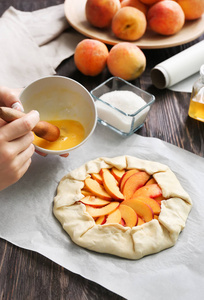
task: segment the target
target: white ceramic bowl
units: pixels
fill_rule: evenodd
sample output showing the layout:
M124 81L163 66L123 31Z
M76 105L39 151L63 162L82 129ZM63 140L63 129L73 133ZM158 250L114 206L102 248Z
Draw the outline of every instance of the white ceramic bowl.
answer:
M39 79L33 82L24 89L20 96L23 105L26 113L34 109L40 113L40 120L61 120L66 119L79 121L83 126L85 130L85 136L82 142L74 147L63 150L50 150L35 146L37 150L44 153L57 155L66 154L85 143L92 134L95 128L97 121L97 116L96 107L93 98L86 88L76 81L67 77L59 76L47 76Z

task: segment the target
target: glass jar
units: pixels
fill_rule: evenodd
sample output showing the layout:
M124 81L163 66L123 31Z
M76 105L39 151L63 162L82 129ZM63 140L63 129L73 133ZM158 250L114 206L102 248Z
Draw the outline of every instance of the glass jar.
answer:
M204 65L202 65L200 69L200 75L199 79L195 82L192 90L191 97L188 114L190 117L200 121L204 122Z

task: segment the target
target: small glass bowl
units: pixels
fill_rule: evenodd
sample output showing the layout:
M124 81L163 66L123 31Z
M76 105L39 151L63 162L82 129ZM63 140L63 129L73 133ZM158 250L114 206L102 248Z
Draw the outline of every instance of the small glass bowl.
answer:
M95 101L98 117L98 122L110 128L116 132L124 136L128 136L132 134L136 131L143 126L148 113L151 106L155 100L154 96L122 79L118 77L112 77L101 84L94 89L90 92ZM128 113L120 109L101 99L101 96L105 94L114 91L127 91L132 92L144 100L144 104L135 110L134 109ZM130 111L130 107L128 110Z

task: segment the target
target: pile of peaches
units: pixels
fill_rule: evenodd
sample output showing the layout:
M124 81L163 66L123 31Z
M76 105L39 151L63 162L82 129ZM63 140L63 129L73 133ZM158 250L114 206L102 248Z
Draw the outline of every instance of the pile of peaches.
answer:
M136 169L126 170L119 170L114 167L110 169L102 168L99 173L93 173L85 179L84 188L80 191L84 196L80 201L86 206L86 210L95 221L96 225L111 224L120 224L126 227L131 227L138 226L153 219L158 219L161 209L161 201L165 199L162 195L162 191L161 189L153 177L144 171Z
M201 17L204 12L204 1L198 0L87 0L85 8L86 18L89 23L96 28L105 29L110 28L116 37L122 40L131 41L135 41L141 38L145 33L147 28L159 34L168 36L175 34L181 30L186 20L193 20Z

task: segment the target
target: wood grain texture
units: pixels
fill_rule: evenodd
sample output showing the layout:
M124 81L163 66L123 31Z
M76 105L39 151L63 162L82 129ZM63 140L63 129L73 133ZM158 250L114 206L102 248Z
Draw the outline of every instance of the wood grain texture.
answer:
M65 269L37 253L17 247L8 242L0 239L0 300L42 300L54 299L67 300L107 300L122 300L123 298L88 280ZM169 90L159 90L152 86L150 76L150 71L155 65L190 46L204 38L204 35L197 40L185 45L164 49L144 50L147 60L147 68L140 78L133 81L132 83L142 88L155 95L156 100L152 107L145 125L136 133L139 135L158 138L194 153L204 158L204 123L196 121L188 117L188 108L190 100L190 93L183 93L173 92ZM73 57L70 57L61 64L57 70L58 74L72 78L78 81L86 87L89 91L94 88L103 81L112 76L106 68L103 73L93 78L82 75L75 67ZM0 16L11 5L20 10L31 11L63 3L63 0L0 0Z

